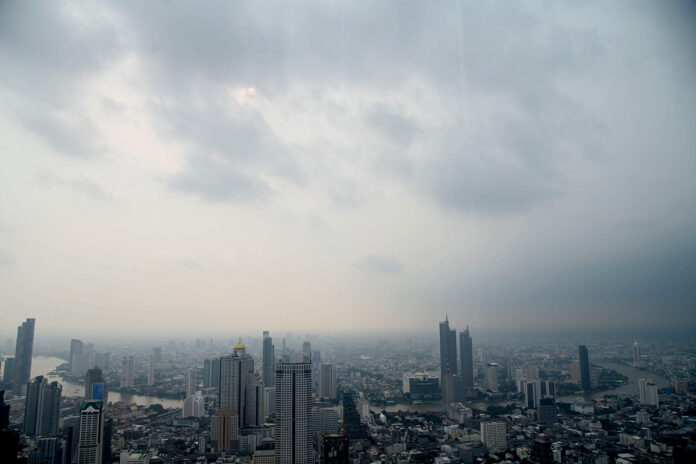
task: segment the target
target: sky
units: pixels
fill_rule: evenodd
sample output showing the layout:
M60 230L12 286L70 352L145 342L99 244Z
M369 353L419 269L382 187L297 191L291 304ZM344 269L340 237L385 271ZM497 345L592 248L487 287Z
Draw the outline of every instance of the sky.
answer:
M446 314L454 328L515 329L696 327L696 4L692 2L470 2L350 1L250 2L58 2L4 1L0 3L0 324L9 334L27 317L37 318L37 333L67 334L96 328L109 333L145 330L198 334L242 331L433 330Z

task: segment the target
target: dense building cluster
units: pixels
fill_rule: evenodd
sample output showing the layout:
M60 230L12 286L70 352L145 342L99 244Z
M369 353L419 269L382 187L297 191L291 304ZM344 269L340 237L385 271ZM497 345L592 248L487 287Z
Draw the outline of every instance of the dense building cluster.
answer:
M692 394L696 352L690 343L623 340L596 340L582 344L568 339L546 340L508 337L477 343L469 328L458 334L446 320L439 325L439 343L428 337L359 338L286 335L278 351L268 331L261 336L226 342L172 340L164 346L95 345L74 339L63 349L41 350L67 360L17 386L31 369L35 320L29 319L19 327L14 358L7 356L0 398L0 461L45 464L121 464L254 462L263 463L390 463L431 462L440 464L509 462L606 464L696 462L696 397Z

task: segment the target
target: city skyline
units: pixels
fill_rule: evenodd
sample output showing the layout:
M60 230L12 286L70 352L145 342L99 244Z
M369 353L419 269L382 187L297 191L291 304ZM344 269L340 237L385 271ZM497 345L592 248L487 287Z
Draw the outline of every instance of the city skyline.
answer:
M4 2L0 8L0 87L0 289L4 328L29 315L42 321L39 330L47 334L73 329L125 331L136 325L170 331L232 327L236 330L365 330L375 326L406 330L429 327L432 312L475 328L646 328L695 327L696 199L693 117L695 104L694 2L624 4L599 2L501 5L477 2L421 6L390 1L367 6L346 2L297 4L292 11L242 1L218 6L217 14L206 15L190 4L96 3L91 7L59 3Z

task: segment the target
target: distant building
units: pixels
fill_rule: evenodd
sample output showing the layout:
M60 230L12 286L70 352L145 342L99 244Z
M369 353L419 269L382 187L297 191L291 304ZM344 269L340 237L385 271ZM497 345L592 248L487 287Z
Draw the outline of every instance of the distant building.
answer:
M312 349L311 348L311 342L307 341L306 340L303 344L302 358L302 362L311 362Z
M134 358L131 356L125 356L122 361L120 383L121 388L134 388Z
M195 371L193 368L189 368L186 373L185 380L185 389L187 398L195 393L197 386Z
M659 406L658 390L656 383L649 379L639 379L638 382L640 403L653 406Z
M507 448L506 424L503 422L481 422L480 427L481 442L492 452L503 451Z
M485 376L486 380L486 387L492 392L499 392L498 371L499 367L498 363L488 363Z
M275 352L273 343L269 331L263 331L263 350L262 369L264 386L268 387L274 387L275 375Z
M30 453L28 457L28 464L62 464L63 459L63 450L60 439L56 437L44 437L38 439L36 443L36 450Z
M199 418L204 416L205 410L205 401L200 391L196 391L195 393L186 397L183 404L182 413L182 417L186 418L190 417L194 417Z
M635 341L632 347L632 351L633 365L635 366L639 366L641 361L641 352L639 342Z
M522 380L523 386L523 391L525 398L525 408L531 409L535 409L539 406L539 402L541 398L541 382L538 380Z
M557 418L555 398L551 397L544 397L539 400L539 403L537 409L537 415L539 423L544 424L550 424L556 422Z
M28 383L25 403L24 424L24 433L31 436L35 435L42 436L56 435L58 433L60 406L61 401L62 387L58 382L53 381L50 385L43 376L38 376L32 381Z
M148 451L140 452L142 451L122 451L120 454L119 464L150 464L152 456L152 453Z
M678 394L688 394L689 388L689 384L687 380L674 380L675 393Z
M581 375L580 362L579 360L575 360L571 362L570 368L570 372L571 382L579 384L581 383Z
M154 385L155 381L155 362L154 355L150 355L149 359L148 366L147 385L151 386Z
M212 358L204 360L204 374L203 383L204 387L213 387L219 390L220 386L220 358Z
M446 315L446 320L439 323L440 345L440 368L441 372L440 379L440 383L443 388L446 377L448 374L455 375L457 374L457 353L456 330L450 328L448 319Z
M105 408L108 404L108 390L104 378L102 370L98 367L94 367L87 371L85 381L85 394L84 396L85 400L101 400Z
M80 362L80 356L82 355L84 348L84 344L81 340L77 339L72 339L70 343L70 357L69 362L72 373L76 373L76 369L77 369Z
M80 417L77 464L101 464L103 455L103 429L104 425L103 408L103 403L98 400L92 400L88 401L84 401L80 410Z
M591 389L590 367L589 359L589 355L587 347L581 344L578 349L579 354L580 372L580 382L583 389L587 391Z
M404 395L412 399L410 400L425 401L431 401L438 400L442 397L439 383L439 378L435 375L430 375L426 373L414 373L408 372L403 374L402 388Z
M465 392L472 392L474 388L473 356L472 339L469 331L469 327L467 326L466 330L460 333L460 346L461 368L461 376Z
M153 349L153 353L152 353L155 363L158 364L161 362L162 354L162 348L160 347L154 347Z
M309 426L312 416L311 412L312 390L312 375L311 362L303 363L277 363L276 368L275 382L276 396L275 445L275 464L308 464L312 462L313 451Z
M319 397L323 399L336 399L337 395L336 374L336 369L334 365L330 363L324 363L320 365L319 372Z
M24 386L29 382L30 378L32 359L35 324L35 319L31 318L27 318L25 322L18 327L15 353L12 378L13 392L16 395L20 395Z

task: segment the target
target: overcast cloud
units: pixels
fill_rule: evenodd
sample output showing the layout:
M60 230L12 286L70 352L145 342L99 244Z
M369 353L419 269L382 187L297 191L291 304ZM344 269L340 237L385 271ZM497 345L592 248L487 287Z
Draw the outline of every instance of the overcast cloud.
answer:
M692 2L300 2L98 2L29 2L0 3L0 219L3 224L0 281L2 318L10 327L33 315L46 330L89 327L105 311L114 313L113 328L131 327L133 321L178 329L322 329L384 326L432 329L446 312L457 327L679 326L696 324L696 117L696 8Z

